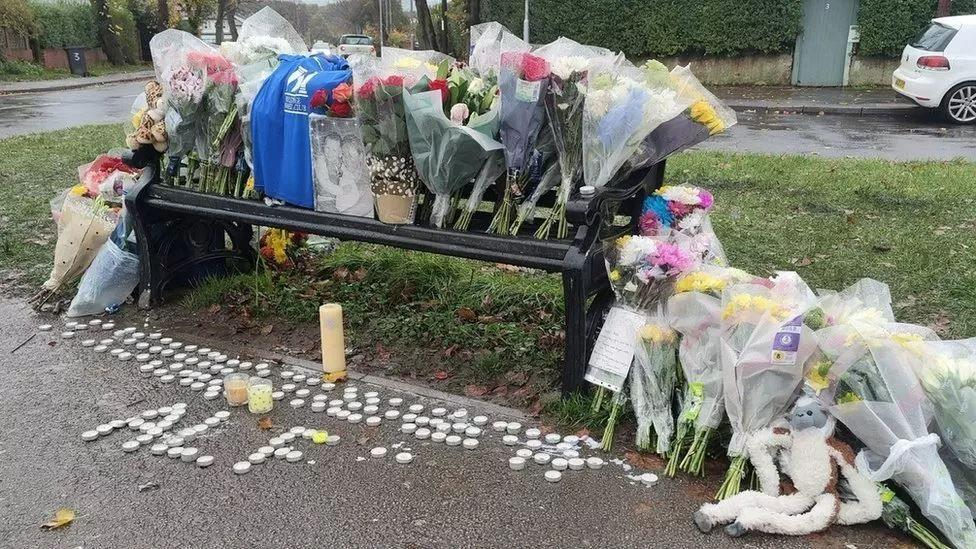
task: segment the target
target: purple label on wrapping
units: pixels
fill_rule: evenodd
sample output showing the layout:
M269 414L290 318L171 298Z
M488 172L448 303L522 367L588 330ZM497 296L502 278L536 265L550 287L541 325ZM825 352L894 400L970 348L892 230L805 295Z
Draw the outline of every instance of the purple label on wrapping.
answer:
M799 348L803 319L801 315L784 324L775 335L772 345L771 354L771 361L775 364L794 364L796 360L797 352Z

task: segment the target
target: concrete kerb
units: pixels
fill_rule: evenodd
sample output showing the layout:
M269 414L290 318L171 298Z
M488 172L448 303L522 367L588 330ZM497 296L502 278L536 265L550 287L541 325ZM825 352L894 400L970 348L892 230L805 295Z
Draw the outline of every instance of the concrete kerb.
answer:
M523 421L531 421L530 417L523 411L468 397L445 392L427 387L415 385L385 377L350 370L348 372L348 379L394 391L413 394L425 398L452 404L458 407L475 409L496 416ZM321 376L322 372L320 363L280 354L265 349L249 346L237 346L221 340L204 339L180 332L174 332L174 335L185 341L200 345L217 346L226 349L238 347L247 355L287 365L292 368L301 370L307 375Z
M154 72L151 70L132 73L125 73L100 77L68 78L57 80L34 82L22 82L0 83L0 95L8 95L30 93L37 93L61 91L110 84L123 83L146 80L154 77Z
M727 106L738 112L782 113L801 114L809 114L813 115L826 114L857 116L890 115L907 114L923 108L918 106L909 104L872 105L771 105L766 102L726 102Z

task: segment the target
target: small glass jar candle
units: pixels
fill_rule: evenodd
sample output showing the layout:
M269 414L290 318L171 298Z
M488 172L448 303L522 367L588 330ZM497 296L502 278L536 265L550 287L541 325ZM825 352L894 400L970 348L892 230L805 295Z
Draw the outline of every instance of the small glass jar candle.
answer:
M255 414L262 414L270 412L273 409L274 403L272 396L273 389L271 380L260 377L250 377L248 385L248 411Z
M248 403L249 397L249 375L238 373L232 373L224 377L224 389L227 402L229 406L242 406Z

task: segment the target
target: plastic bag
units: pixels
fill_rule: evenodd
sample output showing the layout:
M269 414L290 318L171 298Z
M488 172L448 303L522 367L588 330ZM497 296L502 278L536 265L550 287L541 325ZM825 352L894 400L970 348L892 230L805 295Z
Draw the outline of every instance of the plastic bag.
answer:
M382 53L382 66L385 73L403 77L403 85L409 87L425 78L432 80L436 79L439 68L443 65L451 66L456 62L452 57L443 53L431 50L408 50L391 47L384 47Z
M976 474L976 338L957 341L927 341L921 347L921 353L912 357L911 365L932 405L936 422L941 439L963 465Z
M418 172L428 189L436 195L431 214L431 225L442 227L449 211L452 194L473 179L494 152L502 149L502 145L488 136L494 133L491 128L495 123L497 112L493 111L477 120L479 126L465 126L451 121L443 112L440 90L412 94L405 90L403 96L410 147Z
M655 451L663 456L669 452L671 439L674 433L674 420L671 407L677 381L676 349L677 339L664 317L660 313L649 320L636 334L637 341L633 366L630 375L630 397L637 422L637 429L635 443L639 450L650 450L651 433L656 437Z
M976 547L976 531L971 512L956 491L946 466L938 454L939 436L929 432L927 426L932 416L932 409L911 369L912 355L918 351L912 346L913 338L866 339L854 337L850 342L849 360L834 364L841 374L837 395L837 403L829 409L866 447L857 456L856 464L861 472L875 481L893 480L905 489L922 511L955 547ZM899 328L891 328L888 333L899 334Z
M198 134L198 118L201 104L206 86L206 67L189 61L196 56L207 56L215 53L215 49L190 33L174 29L167 29L153 36L150 42L150 48L157 80L163 87L169 107L177 116L166 116L166 131L169 138L168 154L172 157L180 157L189 153L195 145Z
M74 317L100 314L107 308L123 303L139 283L139 256L123 250L110 239L104 242L95 258L82 277L76 294L71 303L67 312L67 317Z
M364 217L373 217L373 196L370 186L370 178L367 168L366 155L358 118L342 118L311 114L309 120L313 182L315 187L315 210Z
M116 223L116 215L107 208L101 199L92 199L81 197L68 193L64 197L58 222L58 237L54 252L54 263L49 278L43 285L44 290L54 291L81 275L92 261L103 243L108 239Z
M701 292L684 292L670 297L667 307L672 328L682 335L679 347L679 360L686 382L686 392L683 398L679 421L692 423L698 431L718 428L724 416L724 391L722 370L719 360L721 329L721 298Z

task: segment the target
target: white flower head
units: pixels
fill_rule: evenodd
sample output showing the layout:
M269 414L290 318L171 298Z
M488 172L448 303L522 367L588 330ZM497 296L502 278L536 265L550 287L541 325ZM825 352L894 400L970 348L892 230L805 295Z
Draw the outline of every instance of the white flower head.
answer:
M566 56L557 58L551 62L551 72L561 79L566 80L575 72L581 73L589 69L590 63L589 59L581 56Z
M685 185L669 186L661 192L661 196L666 200L692 206L696 206L700 203L699 190L698 188Z
M478 94L485 90L486 85L484 79L479 77L477 77L472 79L469 83L467 90L469 94Z
M624 245L620 252L619 261L620 265L633 265L647 255L656 251L657 247L657 242L654 238L641 236L632 236Z

